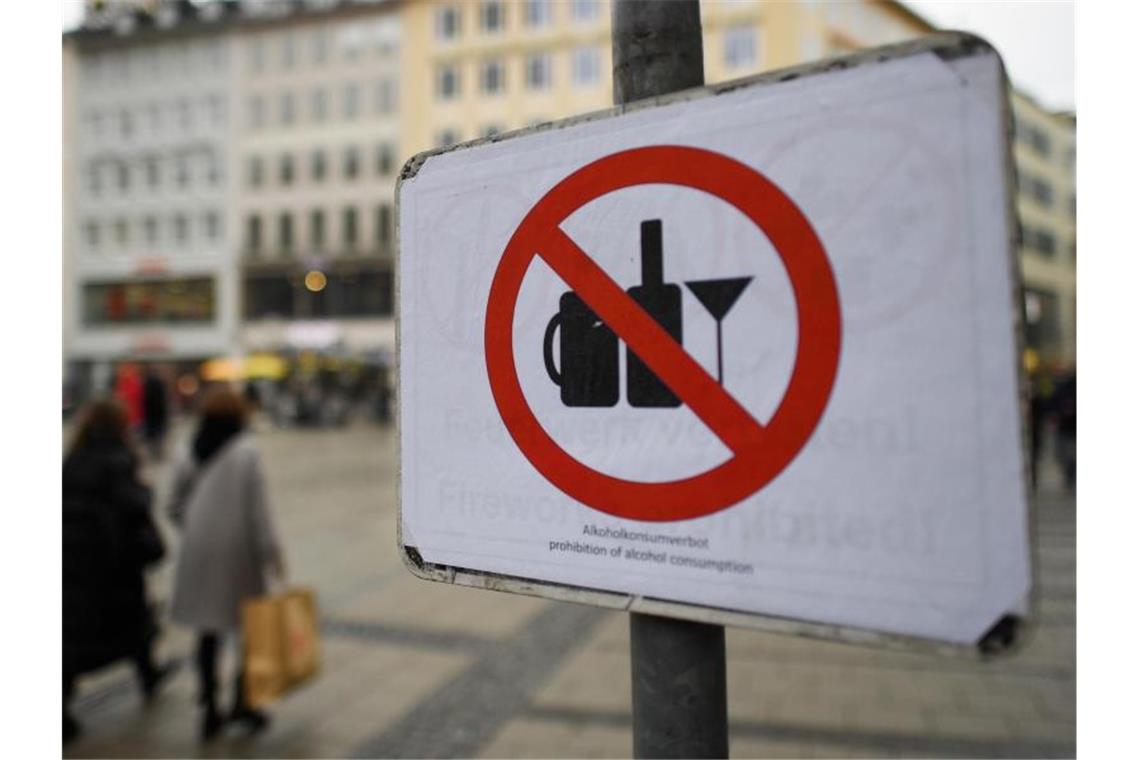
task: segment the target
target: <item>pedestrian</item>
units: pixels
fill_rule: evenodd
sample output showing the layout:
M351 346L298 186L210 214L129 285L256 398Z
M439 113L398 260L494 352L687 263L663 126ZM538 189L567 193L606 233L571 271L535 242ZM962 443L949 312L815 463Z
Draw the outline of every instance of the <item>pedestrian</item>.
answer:
M143 388L137 365L131 363L120 364L117 372L114 391L115 396L124 406L127 412L130 429L136 433L140 428L143 420Z
M1063 372L1056 385L1052 401L1056 427L1057 457L1059 466L1061 467L1066 491L1075 492L1077 471L1077 410L1076 369Z
M158 462L162 460L164 453L164 444L169 422L169 414L168 391L165 383L155 370L149 367L144 371L143 388L143 432L152 461Z
M78 735L81 727L68 709L79 676L125 659L133 663L143 696L149 701L174 667L168 664L159 667L153 660L152 647L159 630L147 597L144 571L164 558L165 548L151 514L151 491L138 477L138 459L131 446L128 412L118 400L95 400L83 411L70 448L62 464L63 734L65 743Z
M198 631L197 662L202 710L201 736L204 741L215 737L227 723L217 707L218 653L224 638L238 634L242 601L265 594L271 573L283 579L283 558L267 494L261 459L252 434L247 430L248 408L242 396L227 387L213 389L202 402L198 428L190 446L175 466L168 513L183 532L176 569L171 613L173 620ZM243 663L238 662L230 720L256 732L266 727L269 718L262 712L251 708L245 698L242 675Z

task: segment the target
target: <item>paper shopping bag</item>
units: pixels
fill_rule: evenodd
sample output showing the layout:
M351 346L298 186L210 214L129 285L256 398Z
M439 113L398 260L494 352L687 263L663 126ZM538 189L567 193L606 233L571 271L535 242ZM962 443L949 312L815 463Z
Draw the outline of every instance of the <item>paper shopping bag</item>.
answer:
M292 588L282 593L248 600L242 606L242 620L244 651L244 688L248 704L255 708L265 705L310 679L318 672L320 661L318 618L314 591L307 588Z

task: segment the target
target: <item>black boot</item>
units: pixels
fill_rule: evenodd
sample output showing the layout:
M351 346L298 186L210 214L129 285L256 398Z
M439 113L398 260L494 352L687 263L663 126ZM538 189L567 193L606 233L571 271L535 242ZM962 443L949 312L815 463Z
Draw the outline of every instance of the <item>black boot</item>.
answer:
M244 690L244 682L242 674L243 665L239 663L239 668L235 683L233 708L229 717L231 722L240 723L250 733L257 733L263 731L269 726L270 718L265 712L252 708L247 702Z
M200 735L201 741L208 741L216 737L224 726L224 721L217 708L216 699L216 677L218 637L214 634L204 633L199 638L197 657L200 685L199 701L203 709Z

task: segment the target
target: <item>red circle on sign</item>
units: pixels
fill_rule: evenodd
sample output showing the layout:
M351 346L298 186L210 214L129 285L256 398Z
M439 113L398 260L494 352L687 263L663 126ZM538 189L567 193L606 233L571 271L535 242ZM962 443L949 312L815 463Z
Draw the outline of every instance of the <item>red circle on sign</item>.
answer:
M703 149L678 146L651 146L615 153L576 170L548 191L523 219L505 248L490 289L485 327L485 354L492 393L504 423L527 460L556 487L583 504L615 516L645 521L673 521L709 515L735 504L769 483L795 458L817 426L831 392L838 366L841 334L840 308L834 276L821 243L803 213L777 186L755 170L727 156ZM778 252L791 282L797 309L798 345L791 378L780 404L766 426L762 426L686 355L681 348L558 228L562 221L584 204L612 191L643 184L673 184L706 192L737 208L765 234ZM734 451L731 459L701 474L669 482L641 482L612 477L583 464L561 448L543 428L525 399L517 374L512 338L515 309L524 275L535 256L542 257L593 310L650 365L656 374Z

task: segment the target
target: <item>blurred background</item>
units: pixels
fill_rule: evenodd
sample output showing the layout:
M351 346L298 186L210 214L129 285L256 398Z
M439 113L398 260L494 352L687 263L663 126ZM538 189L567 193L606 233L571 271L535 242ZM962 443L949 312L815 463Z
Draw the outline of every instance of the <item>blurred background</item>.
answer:
M404 573L395 552L394 319L395 184L402 165L414 153L611 106L610 0L497 0L65 1L63 5L63 417L66 434L85 402L108 393L120 398L141 430L150 398L161 397L170 420L143 466L162 503L169 473L168 455L188 439L195 400L211 384L234 384L258 405L255 421L294 576L316 587L324 616L326 672L316 684L288 699L269 734L213 747L213 754L283 756L400 755L621 756L629 754L628 646L623 615L416 582ZM1034 387L1033 421L1043 598L1041 625L1023 657L991 666L730 632L730 700L734 753L783 756L862 755L1065 756L1075 748L1075 557L1074 538L1076 297L1076 120L1071 93L1019 78L1023 63L1006 55L1013 76L1018 254L1025 284L1026 364ZM913 38L986 15L974 3L702 0L706 77L712 83ZM169 696L142 712L121 668L86 677L75 706L86 732L67 752L79 756L187 756L205 751L195 743L191 676L177 676ZM1041 50L1072 80L1071 4L984 3ZM189 638L171 627L161 645L176 662L188 658ZM150 594L160 608L169 593L168 568L151 579Z

